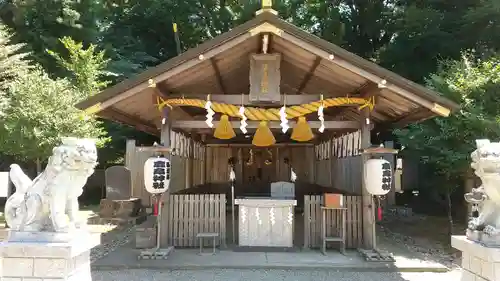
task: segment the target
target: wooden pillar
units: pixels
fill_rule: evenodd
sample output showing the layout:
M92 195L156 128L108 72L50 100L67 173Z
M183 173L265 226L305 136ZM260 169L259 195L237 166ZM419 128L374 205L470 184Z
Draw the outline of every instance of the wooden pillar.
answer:
M375 230L375 209L373 197L367 190L365 184L364 178L365 170L365 162L371 157L367 154L362 154L363 159L362 180L362 191L363 213L363 244L365 249L372 249L376 248L374 236ZM370 133L371 127L370 113L368 107L362 110L361 138L361 149L365 149L371 147L371 137Z
M243 183L244 179L243 168L244 162L243 155L243 151L242 153L243 148L239 147L238 149L237 147L237 160L235 164L236 181L240 187Z
M131 178L130 179L131 182L130 191L131 196L134 197L139 196L135 193L139 193L134 188L136 180L136 173L134 170L134 162L137 161L136 144L136 140L130 139L129 138L126 142L126 146L125 163L125 167L129 169Z
M207 165L206 152L207 148L206 143L206 134L201 135L201 139L203 147L202 151L203 155L201 156L203 160L202 161L203 164L201 168L201 184L206 184L206 173Z
M316 174L315 176L316 170L315 164L316 162L316 158L314 146L306 146L305 148L304 146L305 155L307 158L306 162L309 168L307 172L308 174L308 179L309 183L315 183Z
M169 111L168 107L163 108L162 117L163 118L161 124L160 140L162 144L166 147L172 148L171 147L171 142L170 138L171 134L171 123L169 119Z
M162 120L160 130L160 141L163 146L171 148L171 127L169 117L169 110L167 107L163 109ZM168 190L165 197L164 195L161 202L165 202L166 198L168 198L169 192ZM171 157L168 158L172 161Z
M129 138L126 142L126 146L125 163L125 167L127 167L130 171L132 168L132 164L134 160L135 156L136 148L136 140L130 139Z
M192 187L192 181L193 155L193 149L194 143L192 138L187 138L187 143L188 141L187 148L188 150L186 160L186 167L185 174L186 178L185 183L185 189Z

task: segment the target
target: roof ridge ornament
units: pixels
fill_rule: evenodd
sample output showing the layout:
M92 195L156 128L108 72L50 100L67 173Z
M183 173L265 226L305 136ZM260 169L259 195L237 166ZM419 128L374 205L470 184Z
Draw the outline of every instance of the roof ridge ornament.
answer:
M261 0L261 9L257 10L255 14L256 16L261 14L265 12L267 12L271 13L275 15L278 15L278 12L272 8L273 3L272 0Z

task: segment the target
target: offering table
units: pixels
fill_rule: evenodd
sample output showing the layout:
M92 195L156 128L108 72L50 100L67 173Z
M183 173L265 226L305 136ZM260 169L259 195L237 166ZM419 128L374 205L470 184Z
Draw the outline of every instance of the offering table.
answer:
M294 208L297 204L296 200L259 197L251 198L235 199L235 204L239 206L239 246L281 247L293 247L293 224Z

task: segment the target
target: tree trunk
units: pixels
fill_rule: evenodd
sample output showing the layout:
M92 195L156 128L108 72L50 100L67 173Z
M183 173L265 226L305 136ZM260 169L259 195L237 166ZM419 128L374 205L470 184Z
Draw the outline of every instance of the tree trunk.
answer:
M36 161L36 172L38 176L42 171L41 162L39 158L37 158Z
M448 216L449 225L448 232L449 236L453 235L453 227L454 221L453 223L452 206L451 192L450 188L447 188L446 193L447 202Z

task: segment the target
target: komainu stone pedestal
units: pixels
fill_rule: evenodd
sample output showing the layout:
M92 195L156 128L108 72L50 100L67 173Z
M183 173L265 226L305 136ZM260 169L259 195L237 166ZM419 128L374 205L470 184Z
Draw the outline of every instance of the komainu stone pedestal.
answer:
M0 272L0 281L92 281L90 266L90 250L94 247L100 244L100 234L79 233L73 236L70 242L43 242L7 241L0 244L1 265ZM33 236L28 234L18 236Z
M476 242L467 239L466 236L452 236L451 240L452 246L462 252L462 260L463 274L460 281L500 281L500 248L492 248L486 247Z

